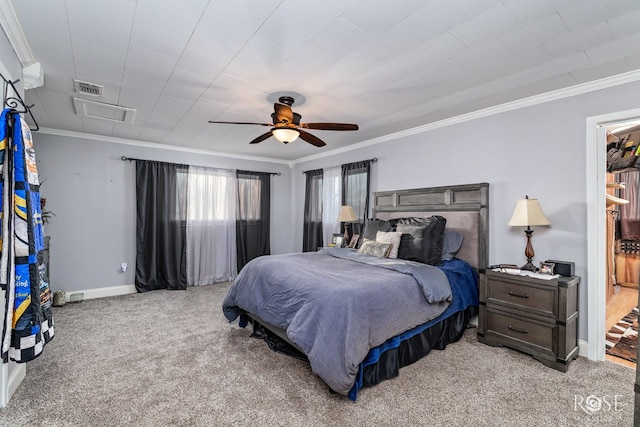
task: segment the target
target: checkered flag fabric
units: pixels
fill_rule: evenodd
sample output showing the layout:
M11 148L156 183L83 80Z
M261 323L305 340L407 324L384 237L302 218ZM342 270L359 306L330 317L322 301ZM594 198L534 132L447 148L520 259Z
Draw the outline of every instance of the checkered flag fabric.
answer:
M54 325L52 313L52 298L42 254L44 243L38 178L35 155L29 127L16 112L6 108L0 117L0 166L2 172L0 178L0 212L1 218L0 239L0 287L5 290L5 314L2 341L2 360L6 363L9 359L19 362L28 362L42 353L44 346L54 337Z

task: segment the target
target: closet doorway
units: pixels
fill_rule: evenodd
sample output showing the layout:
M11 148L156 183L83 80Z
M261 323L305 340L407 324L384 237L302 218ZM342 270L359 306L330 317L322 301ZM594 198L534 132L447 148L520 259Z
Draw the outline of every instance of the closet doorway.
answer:
M638 318L638 290L640 283L640 209L638 197L640 169L635 168L636 154L640 153L640 121L623 122L606 126L607 160L606 187L606 290L605 332L606 360L631 367L636 366Z
M587 341L580 341L580 354L592 360L605 360L606 338L607 273L607 232L606 221L607 209L606 202L607 148L607 128L621 123L640 120L640 109L633 109L596 116L588 117L586 121L586 142L585 147L586 159L586 170L587 236L587 262L586 269L587 273L581 293L586 291L587 305Z

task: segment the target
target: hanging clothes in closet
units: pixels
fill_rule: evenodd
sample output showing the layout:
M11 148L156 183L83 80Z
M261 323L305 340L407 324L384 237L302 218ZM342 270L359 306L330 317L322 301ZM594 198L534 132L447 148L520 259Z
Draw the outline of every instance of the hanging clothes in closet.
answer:
M631 171L619 173L618 179L626 184L621 191L621 197L628 200L630 203L620 206L619 224L620 228L619 238L616 242L616 272L617 282L622 285L637 288L640 286L640 202L638 194L640 190L640 171ZM638 133L635 138L640 137Z
M54 327L51 293L42 254L44 243L38 176L34 151L29 127L14 109L5 109L0 116L0 165L2 172L0 183L1 244L0 249L0 286L5 292L5 315L2 339L2 359L5 363L9 359L18 362L28 362L42 353L44 346L54 337Z

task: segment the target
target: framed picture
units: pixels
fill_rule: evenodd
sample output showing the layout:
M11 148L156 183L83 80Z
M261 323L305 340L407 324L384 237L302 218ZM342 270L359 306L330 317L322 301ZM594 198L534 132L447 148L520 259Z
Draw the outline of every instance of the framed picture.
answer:
M358 234L354 234L351 238L350 242L348 247L351 248L355 248L359 239L360 236Z
M540 267L539 272L540 274L544 274L553 275L554 273L555 264L554 263L546 262L540 262Z
M343 243L343 238L344 240L343 234L338 233L334 233L333 236L332 241L330 246L341 247Z

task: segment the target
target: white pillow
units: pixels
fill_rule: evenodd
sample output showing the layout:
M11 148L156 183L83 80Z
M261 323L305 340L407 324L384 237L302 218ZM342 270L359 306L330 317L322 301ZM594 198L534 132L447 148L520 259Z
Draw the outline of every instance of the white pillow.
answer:
M383 243L391 243L392 245L391 250L387 258L397 258L398 254L398 251L401 239L402 233L400 232L386 232L378 231L376 234L376 241Z

